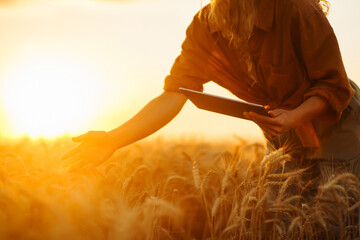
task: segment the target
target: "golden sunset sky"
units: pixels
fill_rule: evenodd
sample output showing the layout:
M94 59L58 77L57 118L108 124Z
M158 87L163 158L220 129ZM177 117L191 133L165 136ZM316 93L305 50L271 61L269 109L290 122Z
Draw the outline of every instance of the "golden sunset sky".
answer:
M185 36L185 31L193 16L201 8L200 0L126 0L122 1L68 0L44 0L6 1L0 0L0 123L0 135L15 137L27 134L34 136L55 136L66 133L77 134L91 130L109 130L119 125L128 119L150 100L162 92L163 82L180 50L181 44ZM255 124L242 120L196 109L189 101L178 117L156 135L186 134L216 137L230 137L235 134L245 138L259 138L262 134ZM331 7L329 19L337 35L348 75L360 85L360 0L331 0ZM211 83L205 86L205 91L230 97L228 92ZM208 1L202 1L204 6Z

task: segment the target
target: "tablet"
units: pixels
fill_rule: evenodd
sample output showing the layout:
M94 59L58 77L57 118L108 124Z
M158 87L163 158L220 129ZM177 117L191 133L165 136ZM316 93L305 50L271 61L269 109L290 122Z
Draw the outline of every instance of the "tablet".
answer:
M244 112L254 112L266 116L270 116L264 106L247 102L223 97L205 93L189 89L183 88L178 88L191 102L195 104L198 108L214 112L231 116L245 119Z

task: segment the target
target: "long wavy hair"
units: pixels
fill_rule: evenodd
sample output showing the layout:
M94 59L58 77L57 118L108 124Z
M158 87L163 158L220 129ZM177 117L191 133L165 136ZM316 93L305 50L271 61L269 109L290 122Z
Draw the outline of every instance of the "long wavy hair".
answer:
M245 63L250 77L256 82L256 78L253 69L253 65L250 54L248 42L252 35L257 7L258 0L210 0L210 5L208 8L204 8L200 13L200 19L206 19L212 28L220 31L224 38L228 39L231 45L236 48L239 54ZM326 15L329 11L330 5L327 0L314 0L319 4Z
M256 12L256 6L255 2L258 0L211 0L210 6L207 10L203 12L203 16L205 15L211 27L220 31L224 38L228 39L230 43L240 49L245 50L247 43L250 38L252 34L254 23L255 16Z
M328 15L330 9L330 5L329 1L325 0L316 0L316 1L320 6L326 15Z
M211 0L210 7L206 11L202 11L200 15L203 19L205 17L208 21L212 28L220 30L223 37L229 40L231 44L238 48L240 51L245 52L247 51L247 44L252 34L253 30L258 0ZM329 11L330 4L327 0L315 0L327 15Z

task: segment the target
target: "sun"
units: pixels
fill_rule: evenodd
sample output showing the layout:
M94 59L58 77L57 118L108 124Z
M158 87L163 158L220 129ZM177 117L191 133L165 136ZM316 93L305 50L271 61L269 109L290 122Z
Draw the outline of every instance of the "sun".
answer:
M2 101L6 119L10 126L10 131L12 135L27 135L31 137L55 137L62 134L78 132L95 114L94 110L99 98L95 75L92 70L75 61L70 57L48 56L43 56L25 60L19 63L14 67L4 79L2 89Z

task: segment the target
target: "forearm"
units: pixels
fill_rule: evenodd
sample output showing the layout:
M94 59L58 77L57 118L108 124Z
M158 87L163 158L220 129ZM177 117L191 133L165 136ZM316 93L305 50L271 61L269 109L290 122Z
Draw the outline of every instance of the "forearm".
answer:
M329 111L329 106L328 102L324 99L320 97L316 96L313 96L309 98L299 106L293 110L294 115L299 119L299 122L306 122L322 116L324 114Z
M150 102L132 118L119 127L109 132L110 137L114 140L115 145L116 149L122 147L137 141L155 132L164 126L168 123L179 113L186 101L186 97L181 94L173 92L165 92Z

